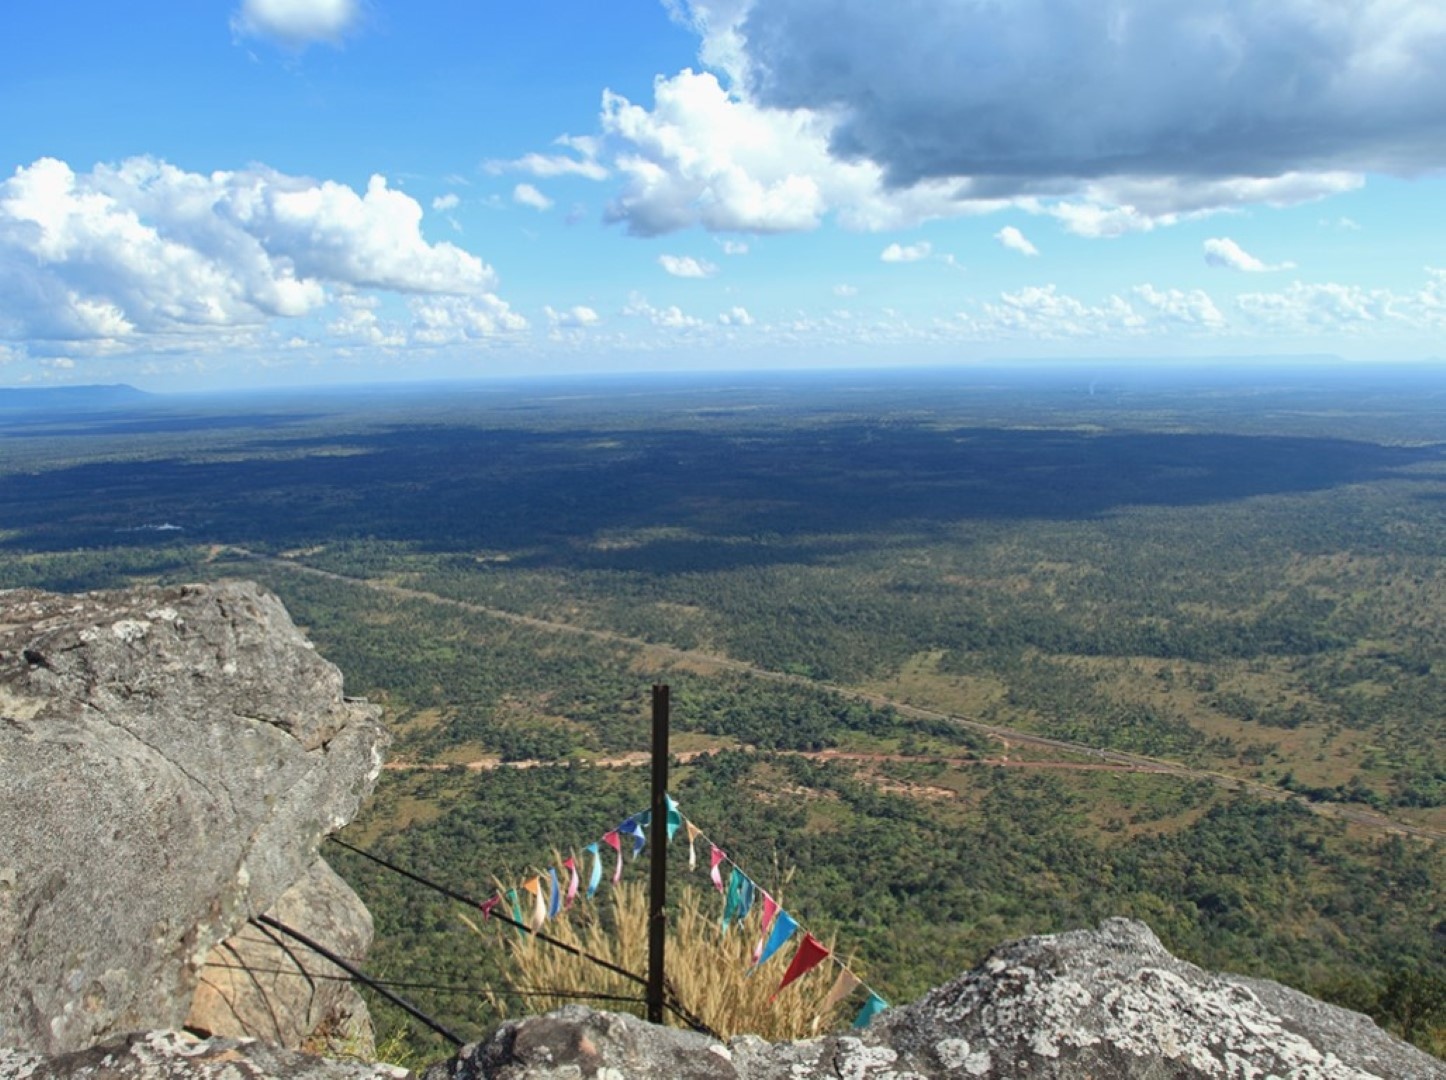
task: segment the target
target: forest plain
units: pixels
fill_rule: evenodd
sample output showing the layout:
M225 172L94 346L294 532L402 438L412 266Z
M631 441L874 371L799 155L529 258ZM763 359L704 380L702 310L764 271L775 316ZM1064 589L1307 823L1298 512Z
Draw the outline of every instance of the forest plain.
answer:
M1086 926L1112 914L1143 918L1175 953L1208 967L1269 977L1365 1012L1439 1055L1446 1046L1446 368L1333 364L1130 367L1083 363L996 368L546 379L185 397L107 388L70 392L0 391L0 588L87 589L246 577L272 588L355 693L379 703L394 738L389 768L345 838L478 898L549 867L647 805L648 687L672 687L673 791L685 813L895 1003L951 978L1009 938ZM326 853L372 908L379 936L368 965L469 1038L533 1004L512 994L506 951L491 928L472 934L450 904L337 847ZM391 1045L431 1054L432 1037L381 1003L377 1019Z

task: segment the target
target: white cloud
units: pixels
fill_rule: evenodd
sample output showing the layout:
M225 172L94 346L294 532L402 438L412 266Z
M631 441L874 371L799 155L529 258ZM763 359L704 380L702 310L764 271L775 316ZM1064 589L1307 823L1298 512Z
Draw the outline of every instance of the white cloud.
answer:
M740 306L734 306L729 311L721 313L718 317L719 323L725 326L742 327L755 325L755 320L747 310Z
M361 194L343 184L292 177L259 166L233 172L191 173L151 158L135 158L78 175L65 162L43 157L0 183L0 340L87 342L91 352L205 342L232 344L261 330L271 319L303 317L321 310L329 294L373 289L421 295L455 295L491 305L496 276L481 259L449 243L428 243L421 234L422 206L376 175Z
M413 320L409 337L412 343L433 346L452 345L515 334L528 328L528 322L524 317L512 311L507 303L494 296L467 297L459 296L415 297L408 304Z
M1375 337L1397 333L1440 334L1446 331L1446 270L1427 268L1425 283L1415 291L1400 291L1340 283L1304 283L1297 281L1279 292L1242 294L1236 299L1237 306L1255 328L1292 334L1345 334L1368 333Z
M883 262L890 263L909 263L923 260L929 257L933 246L927 241L922 241L916 244L904 246L897 243L892 243L883 250L880 257Z
M1204 257L1207 264L1215 267L1252 273L1281 271L1294 268L1294 263L1289 262L1273 265L1267 264L1244 250L1236 242L1229 238L1211 238L1204 241Z
M1131 293L1156 316L1157 322L1163 321L1176 327L1218 331L1226 326L1227 321L1207 293L1201 290L1157 289L1148 283L1134 288Z
M337 316L327 325L328 332L342 341L381 347L400 347L407 343L406 335L400 327L383 325L377 313L380 303L376 297L353 294L342 294L336 301Z
M1111 337L1139 335L1147 330L1147 321L1125 299L1113 294L1100 304L1090 304L1075 297L1060 293L1054 284L1043 286L1029 286L1015 292L1001 294L997 303L984 303L985 317L981 325L992 336L1014 336L1045 339Z
M1037 249L1022 233L1019 229L1013 226L1006 226L993 235L995 239L1004 247L1027 256L1037 256L1039 253Z
M433 199L431 205L433 210L443 212L455 209L460 203L460 197L455 193L447 193Z
M832 292L837 296L846 298L856 296L859 291L857 287L849 284L838 284L833 287Z
M512 197L515 203L540 211L545 211L553 207L553 201L533 185L526 183L519 183L514 188Z
M691 256L676 256L668 254L659 254L658 264L669 274L676 277L697 279L711 276L717 272L717 266L705 260L701 261Z
M290 48L302 48L316 42L337 44L357 25L361 16L361 6L358 0L243 0L241 7L232 17L231 27L238 35L268 39Z
M725 255L732 256L737 256L746 255L750 249L747 242L724 239L719 241L721 247Z
M544 311L551 325L556 328L580 329L596 325L600 320L598 313L591 307L577 305L562 311L556 310L549 306L545 307Z
M600 150L599 140L594 137L562 135L553 144L563 146L579 155L529 153L517 159L488 161L484 167L493 175L508 171L521 171L540 178L552 178L562 176L576 176L595 181L607 179L611 174L608 168L598 162L597 158Z
M676 305L661 309L654 307L640 293L632 293L628 303L622 310L622 314L626 316L645 317L656 327L675 330L689 330L701 328L706 325L703 320L686 314Z
M651 108L605 92L601 124L605 152L625 184L608 211L637 235L656 235L696 225L719 231L781 232L815 228L830 213L849 228L890 229L1013 207L1052 215L1080 236L1116 236L1250 205L1291 205L1358 188L1371 168L1406 173L1446 162L1438 102L1446 91L1446 9L1407 0L1341 0L1328 11L1300 0L1206 0L1187 6L1137 0L1092 6L1073 0L1024 0L1003 6L963 0L918 0L906 18L872 0L667 0L676 19L700 33L702 71L657 78Z

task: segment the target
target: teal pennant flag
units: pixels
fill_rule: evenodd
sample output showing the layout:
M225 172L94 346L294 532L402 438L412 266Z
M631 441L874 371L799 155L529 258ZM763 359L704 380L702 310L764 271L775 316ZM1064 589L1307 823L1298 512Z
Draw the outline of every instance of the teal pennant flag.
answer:
M872 1019L887 1008L887 1002L876 993L871 991L867 999L854 1020L853 1027L862 1028L868 1025Z

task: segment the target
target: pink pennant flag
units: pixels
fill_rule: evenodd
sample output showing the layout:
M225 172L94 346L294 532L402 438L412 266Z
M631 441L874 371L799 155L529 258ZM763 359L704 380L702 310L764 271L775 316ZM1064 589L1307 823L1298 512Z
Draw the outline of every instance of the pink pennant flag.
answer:
M690 871L695 870L697 863L695 845L695 841L702 831L690 821L685 822L688 835L689 865Z
M722 850L714 844L711 847L710 861L711 867L711 880L720 893L726 889L719 869L726 856Z
M576 863L575 857L569 856L562 864L569 872L569 881L566 894L566 907L571 907L579 891L580 879Z
M617 852L617 860L612 880L615 885L620 882L623 866L622 848L620 834L614 830L608 832L602 837L602 841Z
M478 905L482 914L484 923L489 919L494 908L502 901L502 897L499 893Z
M762 897L761 922L762 932L752 955L752 964L757 965L761 959L763 950L769 935L769 929L779 910L779 906L772 896L765 891L760 890Z
M813 937L810 933L806 933L803 941L799 946L781 982L769 1001L774 1000L783 989L815 967L830 955L830 951Z

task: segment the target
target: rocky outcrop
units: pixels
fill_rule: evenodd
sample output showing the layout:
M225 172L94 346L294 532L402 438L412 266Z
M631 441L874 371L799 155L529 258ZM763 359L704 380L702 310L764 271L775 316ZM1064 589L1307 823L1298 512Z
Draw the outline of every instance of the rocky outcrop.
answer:
M424 1080L559 1080L579 1077L639 1080L808 1080L812 1078L899 1080L1024 1080L1247 1080L1274 1077L1296 1080L1444 1080L1446 1064L1388 1035L1363 1016L1330 1006L1271 982L1209 973L1169 954L1144 924L1116 918L1096 929L1028 939L995 949L984 965L904 1007L886 1012L862 1032L778 1045L745 1036L723 1044L702 1035L650 1026L636 1019L578 1007L506 1024L486 1042L465 1048L455 1059L428 1071Z
M0 1080L402 1080L410 1074L404 1069L389 1065L339 1061L291 1051L258 1040L218 1037L202 1040L175 1031L156 1031L125 1036L86 1050L51 1056L0 1047Z
M23 590L0 593L0 1044L58 1054L78 1050L127 1031L180 1027L187 1019L203 962L211 950L313 873L319 840L349 820L379 774L386 737L373 707L343 697L340 672L317 655L276 598L250 583L233 583L63 596Z
M284 1047L297 1048L309 1041L331 1055L370 1058L375 1054L368 1008L341 969L269 927L246 925L209 953L184 1026L201 1035L250 1035ZM372 945L373 929L370 914L350 887L319 857L304 876L290 888L266 914L345 957L363 957Z

